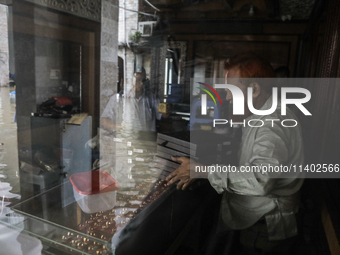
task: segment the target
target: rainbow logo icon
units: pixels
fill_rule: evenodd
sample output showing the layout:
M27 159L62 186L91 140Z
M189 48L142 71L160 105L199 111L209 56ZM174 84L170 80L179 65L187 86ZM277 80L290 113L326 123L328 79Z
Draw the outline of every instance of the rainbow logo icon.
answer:
M210 90L214 92L214 93L217 97L218 98L221 105L222 107L222 102L220 97L215 89L209 85L201 82L196 82L199 83L201 85L203 85L210 89ZM216 101L213 95L208 90L203 88L197 87L199 89L207 93L211 97L217 107L217 105Z

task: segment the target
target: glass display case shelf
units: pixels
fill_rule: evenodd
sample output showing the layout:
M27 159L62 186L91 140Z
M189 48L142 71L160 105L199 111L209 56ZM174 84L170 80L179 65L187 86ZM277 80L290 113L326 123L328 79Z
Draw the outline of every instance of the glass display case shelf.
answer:
M42 240L43 243L49 244L58 249L71 252L70 254L111 254L111 238L117 229L118 225L115 220L116 212L114 209L97 212L93 214L89 214L82 212L79 206L75 200L67 206L63 206L62 198L59 194L65 188L64 186L73 185L68 181L49 190L17 204L11 208L14 212L7 215L7 222L1 221L12 228L23 231ZM13 224L12 218L19 217L24 217L23 223L19 225ZM107 219L106 223L101 219ZM112 224L105 224L109 222Z
M44 247L42 254L53 254L57 255L62 254L78 254L91 255L96 253L92 252L88 252L79 248L75 244L74 246L64 243L62 237L60 240L60 236L72 236L76 234L72 231L68 231L64 228L28 216L24 216L23 214L16 212L8 215L7 214L8 218L15 217L19 217L24 219L18 224L13 224L12 220L5 221L1 218L0 223L1 224L16 232L18 236L20 232L41 240ZM101 248L106 247L110 247L102 242L101 243ZM108 251L105 253L99 253L102 254L112 254ZM27 239L27 235L25 238Z
M22 231L41 240L45 248L52 249L55 251L45 254L99 254L103 255L112 254L112 246L111 241L113 236L121 230L145 208L162 194L167 189L164 180L159 179L151 185L149 180L142 182L135 187L129 189L125 188L115 191L116 201L114 208L105 211L101 211L90 213L83 212L78 204L76 200L64 207L61 199L60 192L65 189L65 185L73 185L69 181L15 205L11 208L14 212L7 214L5 220L1 219L0 223L18 231ZM23 218L18 225L14 220L19 217Z
M162 172L162 167L155 161L156 149L156 142L128 139L120 136L114 139L117 149L115 164L101 160L100 170L109 173L117 181L119 188L112 193L113 208L100 211L96 203L89 214L82 210L82 203L76 201L72 184L69 179L49 190L40 189L36 190L40 193L21 201L10 208L13 212L7 214L5 218L0 219L0 223L11 228L40 239L43 245L43 254L100 254L105 255L114 253L112 249L112 239L118 238L118 234L126 225L159 197L167 189ZM20 225L15 222L16 216L22 219ZM104 146L106 140L102 140ZM29 174L26 178L32 178Z

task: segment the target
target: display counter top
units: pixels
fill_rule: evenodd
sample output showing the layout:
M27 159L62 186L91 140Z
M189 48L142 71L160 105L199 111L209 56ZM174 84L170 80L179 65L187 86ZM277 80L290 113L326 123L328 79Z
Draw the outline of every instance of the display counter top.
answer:
M60 193L63 189L62 185L72 185L69 181L62 184L49 190L15 205L11 209L15 212L9 215L9 220L7 224L10 225L10 218L15 217L19 215L25 218L23 226L23 230L28 233L41 239L44 243L48 243L52 246L77 254L79 253L86 254L110 254L111 249L110 240L117 229L123 226L127 219L123 220L125 217L118 213L125 211L125 207L119 210L112 209L104 212L103 211L92 214L88 214L83 212L76 201L74 201L66 206L62 205Z
M119 189L106 194L106 200L95 199L90 210L86 210L74 194L73 186L69 179L71 175L63 178L63 183L44 191L44 187L34 182L32 187L36 195L24 199L10 208L11 213L6 213L6 217L0 217L0 224L35 237L41 240L44 247L43 254L112 254L111 240L120 230L124 228L131 219L135 218L137 214L160 195L164 190L157 189L160 183L160 173L162 172L154 158L156 154L156 142L143 140L132 139L130 133L127 138L123 136L118 138L109 136L102 136L101 144L103 148L107 145L110 161L100 160L100 170L110 174L118 184ZM27 182L34 177L34 173L28 173L21 171ZM100 205L104 205L107 201L109 205L104 210ZM116 149L111 152L112 142ZM150 191L154 187L154 191L150 197Z
M112 195L112 199L116 200L114 207L108 210L89 213L84 213L76 200L64 207L61 199L60 192L64 189L63 185L73 185L69 181L31 198L17 204L11 208L14 212L7 215L7 217L0 222L13 229L22 230L30 235L37 237L46 245L65 253L60 254L112 254L111 238L122 229L132 219L143 209L157 198L167 187L156 188L160 184L165 182L160 180L153 183L153 188L152 196L150 196L150 182L145 181L130 190L124 189L115 191ZM24 223L16 224L14 219L18 217L24 217Z

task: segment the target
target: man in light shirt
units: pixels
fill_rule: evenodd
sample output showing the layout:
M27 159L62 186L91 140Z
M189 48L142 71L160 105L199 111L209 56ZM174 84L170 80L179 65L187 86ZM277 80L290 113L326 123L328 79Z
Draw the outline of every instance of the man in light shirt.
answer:
M299 207L299 191L303 183L302 173L291 173L289 177L281 173L245 172L223 172L205 173L212 187L219 193L223 195L220 214L221 218L220 224L225 224L224 229L241 230L240 240L243 247L252 251L259 251L263 254L291 254L291 248L297 234L296 214ZM246 125L242 127L242 135L238 157L238 169L247 166L298 166L303 164L304 160L301 130L299 124L295 127L283 127L279 121L271 122L264 119L296 119L295 115L288 109L286 117L281 115L280 103L276 110L270 115L259 116L252 114L245 103L245 115L231 116L234 122L247 122L254 118L252 125L256 125L257 120L263 120L264 124L262 127L251 127ZM272 78L276 75L269 62L251 53L245 53L230 59L227 65L226 83L235 85L242 90L245 99L247 99L248 87L252 87L253 108L260 110L270 109L272 105L272 84L257 78ZM194 181L190 176L190 171L193 171L198 164L192 160L182 157L172 159L182 164L179 168L167 177L168 186L178 181L177 188L184 189ZM227 93L227 100L232 100L232 93Z
M144 161L137 161L138 153L133 152L132 147L141 143L140 140L154 139L154 133L156 130L156 119L160 120L162 115L158 113L158 106L159 100L151 91L149 87L149 81L146 77L145 71L143 68L141 72L135 72L132 89L124 95L118 93L112 96L104 110L100 119L101 127L112 132L107 136L102 134L100 144L102 150L101 154L103 162L108 161L112 162L113 166L110 173L113 178L118 182L121 188L130 188L136 185L135 179L132 173L138 169L144 167ZM104 146L112 139L111 135L115 137L114 142L114 146ZM150 151L156 150L156 144L151 141ZM145 151L143 156L147 155L147 147L138 145L139 148ZM147 141L143 141L143 145L148 144Z
M101 126L106 129L115 131L122 127L126 129L138 131L156 131L156 119L161 120L162 115L158 113L158 105L159 101L155 95L149 90L149 82L146 78L145 72L136 72L134 75L134 83L132 89L127 93L126 97L118 93L112 96L103 112L101 119Z

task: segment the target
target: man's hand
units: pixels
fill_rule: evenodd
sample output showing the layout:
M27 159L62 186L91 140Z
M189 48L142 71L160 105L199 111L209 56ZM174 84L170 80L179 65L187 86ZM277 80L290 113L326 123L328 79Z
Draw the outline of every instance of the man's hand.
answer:
M172 160L181 163L181 165L165 179L168 181L168 186L169 186L178 181L180 182L177 185L177 189L181 189L184 190L196 179L191 179L190 176L190 168L191 164L194 164L194 161L186 157L172 157Z

